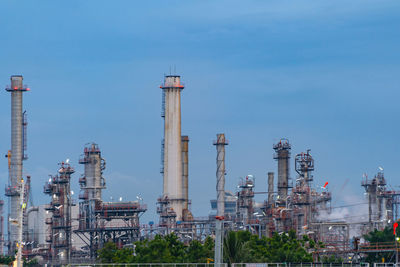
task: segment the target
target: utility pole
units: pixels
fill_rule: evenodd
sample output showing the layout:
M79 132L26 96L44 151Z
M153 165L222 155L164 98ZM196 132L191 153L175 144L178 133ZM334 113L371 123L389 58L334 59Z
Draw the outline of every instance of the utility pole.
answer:
M25 180L21 179L20 188L19 187L20 193L19 191L20 201L19 209L18 226L18 241L17 245L18 249L17 256L17 267L22 267L23 265L22 259L23 233L23 213L25 206L26 208L26 203L24 203L25 189L24 181Z
M395 241L396 257L396 266L398 263L398 246L399 238L397 236L396 228L398 227L398 223L396 221L393 225L393 232L395 236Z

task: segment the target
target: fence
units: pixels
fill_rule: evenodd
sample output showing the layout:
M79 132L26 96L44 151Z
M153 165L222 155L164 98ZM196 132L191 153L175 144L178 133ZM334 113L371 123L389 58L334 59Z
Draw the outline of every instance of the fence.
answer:
M98 263L90 264L81 263L77 264L69 264L65 266L71 266L71 267L75 266L86 267L95 267L99 266L120 267L228 267L227 263L216 264L212 263L206 264L208 263Z
M232 267L369 267L369 263L341 263L337 264L333 263L234 263L233 262ZM376 267L400 267L400 265L398 266L373 266Z
M400 267L400 263L395 264L397 263L374 263L373 267Z
M81 263L77 264L71 264L65 265L72 267L76 266L85 267L98 267L102 266L117 267L228 267L227 263L218 264L208 263L210 264L204 263L91 263ZM333 263L233 263L230 267L370 267L369 263L341 263L337 264ZM386 263L374 263L373 267L400 267L400 264Z

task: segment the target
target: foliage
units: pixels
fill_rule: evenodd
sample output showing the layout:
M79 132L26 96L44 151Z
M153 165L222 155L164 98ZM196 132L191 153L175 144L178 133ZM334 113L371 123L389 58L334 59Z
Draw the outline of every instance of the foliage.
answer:
M275 233L273 237L269 238L265 237L260 238L256 235L252 235L246 231L239 231L237 232L229 232L225 238L224 243L224 261L228 263L239 262L312 262L312 255L308 253L305 247L305 240L304 242L297 240L295 231L281 234Z
M194 240L189 244L189 248L187 249L186 262L195 263L203 263L207 262L207 259L211 259L214 258L214 240L209 236L208 236L205 241L203 245L198 241Z
M8 265L12 263L15 259L15 257L13 256L4 256L0 255L0 264L4 264Z
M324 263L337 263L335 264L343 263L343 258L339 257L335 255L330 255L332 256L324 256L321 258L321 262Z
M102 263L115 263L113 262L123 263L130 262L130 257L133 253L132 249L128 248L118 249L119 248L115 244L111 242L107 242L103 248L99 250L99 259L100 257Z
M126 248L118 249L116 245L112 243L108 243L99 252L99 259L104 263L126 263L130 262L139 263L206 263L208 258L214 258L214 241L210 236L202 243L195 240L187 244L182 243L175 234L171 234L164 236L156 235L153 240L147 240L139 241L134 243L134 249ZM284 233L280 235L276 233L273 237L269 238L265 237L260 238L247 231L231 231L226 233L224 240L224 262L228 263L243 262L312 262L312 255L306 251L308 247L318 245L313 241L306 238L301 240L297 240L295 231Z
M381 231L375 230L365 235L364 234L364 239L370 243L370 245L386 243L387 246L392 246L390 245L395 243L395 237L393 233L393 228L391 227L386 227L385 229ZM381 262L384 257L386 263L387 262L395 262L395 256L393 252L378 252L374 253L369 253L367 257L365 259L366 262L372 263L377 262ZM398 227L396 231L397 236L400 236L399 229Z
M251 236L250 232L246 231L239 231L237 232L231 231L226 234L223 243L223 250L224 262L230 263L241 262L249 251L248 245L250 240Z
M132 262L148 263L155 262L153 263L163 262L167 263L176 262L178 263L183 262L184 252L184 244L178 239L176 235L172 234L163 237L157 234L154 239L150 241L146 240L139 242L135 242L135 254L132 259Z
M23 266L26 267L30 267L39 266L38 260L37 259L27 260L24 259Z
M207 262L207 258L213 258L214 242L212 238L208 237L203 244L198 241L192 241L188 246L181 242L175 234L170 234L165 236L156 235L153 240L147 240L139 241L134 243L134 249L128 248L124 248L118 249L114 243L108 242L99 252L99 258L102 263L183 263L185 262L190 263L203 263Z

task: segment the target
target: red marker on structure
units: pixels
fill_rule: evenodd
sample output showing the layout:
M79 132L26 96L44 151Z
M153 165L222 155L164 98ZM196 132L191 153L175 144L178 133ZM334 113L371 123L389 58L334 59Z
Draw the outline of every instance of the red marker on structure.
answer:
M398 227L398 223L396 221L393 225L393 232L395 236L396 234L396 228Z
M326 188L326 187L328 184L328 183L327 181L323 187Z

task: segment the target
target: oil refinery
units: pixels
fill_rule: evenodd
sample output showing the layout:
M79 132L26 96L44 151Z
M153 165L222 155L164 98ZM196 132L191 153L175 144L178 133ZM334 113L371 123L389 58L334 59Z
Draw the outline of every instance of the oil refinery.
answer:
M173 232L186 243L192 240L204 241L209 235L215 239L215 263L221 262L222 247L224 231L247 230L256 235L269 237L276 233L284 233L294 229L299 237L306 235L316 241L324 242L325 248L314 252L319 255L336 255L355 258L354 240L362 239L363 235L375 229L381 230L399 219L398 208L400 201L400 192L393 190L387 183L382 169L371 178L364 176L359 183L365 190L364 198L368 207L367 219L351 220L331 216L337 207L331 204L336 198L329 190L328 182L314 176L313 172L318 166L308 147L303 152L292 155L292 144L288 139L279 137L279 141L273 144L264 143L264 147L271 147L268 161L276 161L276 170L265 169L266 184L256 184L256 176L243 174L236 188L225 188L225 177L228 166L225 161L225 155L229 153L229 142L236 142L229 138L229 133L217 133L215 141L210 140L209 147L215 146L215 183L212 187L217 198L210 200L210 214L197 214L191 207L189 181L190 151L189 136L182 134L181 95L185 87L179 75L165 75L161 88L162 102L161 116L164 124L161 147L161 177L154 177L160 186L155 189L158 223L148 224L141 222L141 217L149 209L141 199L113 201L104 201L103 193L112 181L102 176L107 164L102 155L101 145L92 141L84 146L79 162L61 161L43 185L43 194L47 195L49 202L34 206L29 205L32 181L42 181L44 177L23 177L23 164L27 158L27 113L23 104L23 93L31 90L23 82L22 75L13 75L6 91L11 93L11 148L6 154L9 176L5 191L8 207L4 209L5 202L0 199L0 253L12 254L16 250L20 251L20 257L35 258L42 264L61 265L73 262L95 262L100 249L110 240L120 247L131 247L135 241L153 238L155 234L165 235ZM79 185L80 192L76 194L70 189L72 184ZM77 173L74 168L82 163L84 173ZM369 248L361 242L359 247L364 247L364 253L368 253ZM262 202L254 200L256 195L263 198ZM289 173L291 169L295 170L294 174ZM6 230L4 221L8 221Z

